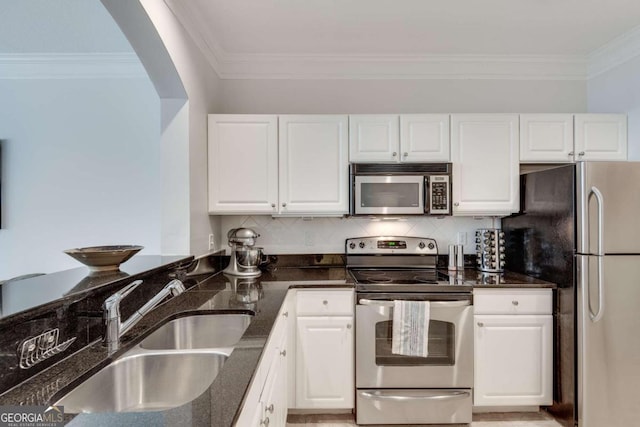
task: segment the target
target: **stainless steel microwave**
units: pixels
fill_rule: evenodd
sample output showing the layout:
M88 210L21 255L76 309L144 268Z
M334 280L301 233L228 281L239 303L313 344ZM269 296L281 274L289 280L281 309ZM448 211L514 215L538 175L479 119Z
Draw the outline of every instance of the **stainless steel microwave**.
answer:
M350 192L351 200L350 211L351 215L451 215L451 163L423 163L377 164L353 163L350 166Z

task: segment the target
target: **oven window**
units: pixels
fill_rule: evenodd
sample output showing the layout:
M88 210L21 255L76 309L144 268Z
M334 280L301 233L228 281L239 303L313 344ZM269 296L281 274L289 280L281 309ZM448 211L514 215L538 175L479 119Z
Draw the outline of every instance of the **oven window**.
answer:
M392 326L393 322L390 320L376 323L375 329L376 343L376 365L381 366L395 366L444 365L453 366L455 363L455 326L453 323L436 320L430 320L429 324L428 347L428 357L424 358L420 357L392 354Z
M361 183L361 207L418 207L420 202L420 185L417 183Z

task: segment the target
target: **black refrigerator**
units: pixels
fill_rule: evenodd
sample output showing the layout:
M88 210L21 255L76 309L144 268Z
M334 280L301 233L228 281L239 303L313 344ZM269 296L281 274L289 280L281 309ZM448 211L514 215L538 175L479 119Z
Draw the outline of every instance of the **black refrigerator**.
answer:
M502 226L505 233L506 268L558 284L555 301L554 385L554 405L547 409L566 426L593 427L621 427L640 425L640 287L640 162L580 162L521 175L521 212L503 219Z

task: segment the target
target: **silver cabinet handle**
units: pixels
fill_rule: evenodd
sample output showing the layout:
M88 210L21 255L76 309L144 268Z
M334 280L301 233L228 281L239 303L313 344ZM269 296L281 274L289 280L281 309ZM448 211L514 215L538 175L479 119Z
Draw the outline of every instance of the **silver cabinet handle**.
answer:
M286 357L286 348L284 351L283 349L280 353L281 356Z
M453 308L469 306L471 305L470 301L466 300L458 300L454 301L432 301L430 304L431 307L436 308ZM376 306L393 307L394 303L393 301L383 300L379 300L361 299L357 302L361 305L372 306Z
M392 155L394 157L398 156L397 155L397 152L393 152Z
M589 302L589 316L593 323L597 322L603 317L605 301L604 298L604 267L603 263L604 251L604 244L603 240L604 232L604 220L603 197L598 188L592 187L589 194L589 198L594 195L598 204L598 224L597 228L598 238L597 250L598 268L598 288L598 310L594 313Z
M273 413L274 411L274 405L272 402L272 404L268 406L265 410L266 412Z
M514 306L518 306L519 305L519 301L515 300L513 300L512 303Z
M482 322L477 322L477 326L482 327L484 326L484 323Z
M407 395L407 396L388 394L379 390L378 392L361 392L360 395L365 398L377 400L393 400L397 401L418 400L452 400L468 398L470 397L470 392L454 392L447 394L439 394L413 395Z

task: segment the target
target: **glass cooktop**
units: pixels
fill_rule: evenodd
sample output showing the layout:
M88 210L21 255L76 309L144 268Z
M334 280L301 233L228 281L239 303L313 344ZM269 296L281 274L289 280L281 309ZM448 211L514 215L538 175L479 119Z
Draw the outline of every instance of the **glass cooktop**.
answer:
M356 289L364 291L389 291L402 292L442 290L450 290L445 288L453 287L460 290L472 289L472 285L460 279L441 273L434 269L398 269L360 268L349 270L356 282Z

